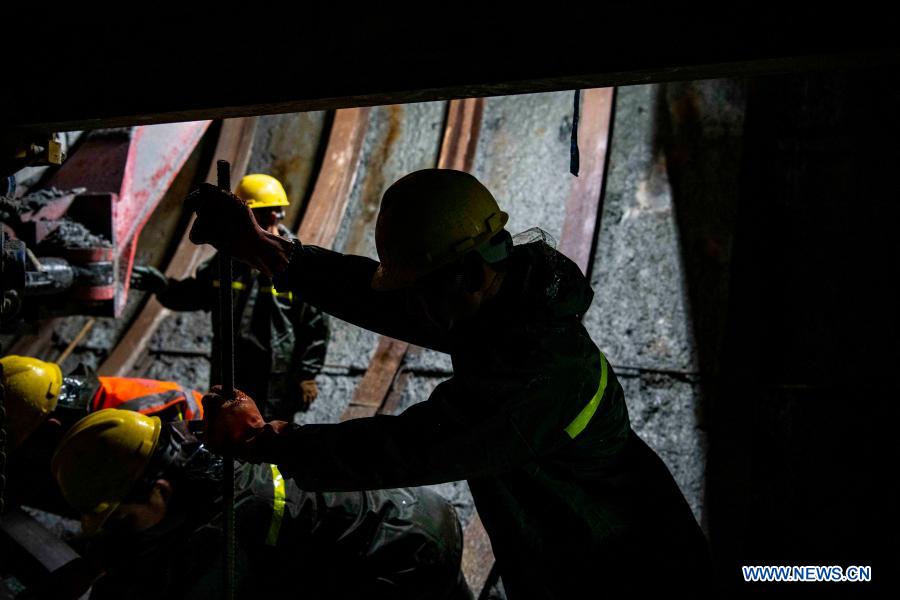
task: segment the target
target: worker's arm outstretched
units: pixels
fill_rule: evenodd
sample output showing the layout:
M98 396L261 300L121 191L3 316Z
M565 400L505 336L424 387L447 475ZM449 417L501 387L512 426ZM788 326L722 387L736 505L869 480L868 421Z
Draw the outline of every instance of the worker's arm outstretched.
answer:
M285 239L264 230L256 223L249 208L237 197L205 183L188 197L188 202L196 208L198 215L190 234L191 240L197 243L211 243L218 249L274 278L275 288L284 291L292 291L308 302L330 314L364 328L425 347L448 351L443 336L410 303L404 291L374 291L370 282L379 263L365 257L343 254Z
M251 399L240 393L234 401L226 401L214 391L203 399L207 424L206 444L213 450L230 452L252 462L274 462L303 489L321 491L339 491L414 486L488 476L508 471L554 451L571 440L564 433L564 412L554 406L562 403L546 401L560 391L541 377L524 386L499 377L493 381L482 379L470 382L455 378L439 385L428 400L413 406L397 416L382 415L332 424L302 426L283 422L264 423Z
M371 288L371 280L378 266L377 261L361 256L347 255L314 246L303 245L296 240L291 259L286 269L275 278L276 287L293 290L311 304L332 315L365 329L439 351L448 351L443 335L418 312L404 291L376 291Z
M177 311L211 310L216 295L211 294L210 282L199 275L206 265L200 267L197 277L191 277L180 280L168 278L154 267L142 265L136 265L133 270L131 278L131 288L147 291L155 295L157 299L164 307Z

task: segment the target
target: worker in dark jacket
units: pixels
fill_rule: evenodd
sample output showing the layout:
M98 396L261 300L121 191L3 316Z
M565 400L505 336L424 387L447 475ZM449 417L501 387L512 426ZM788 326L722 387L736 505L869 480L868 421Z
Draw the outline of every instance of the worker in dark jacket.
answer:
M303 301L302 296L291 290L280 290L274 287L271 279L242 263L234 263L233 270L234 312L236 337L235 354L235 376L238 387L253 395L266 418L292 421L297 410L306 410L319 394L315 378L323 366L329 332L326 318L317 308ZM196 276L182 280L168 279L158 271L149 267L135 267L132 286L154 292L163 306L178 311L212 310L213 322L218 322L218 259L214 257L198 268ZM287 240L294 239L291 233L282 223L285 208L290 203L278 179L262 174L250 174L241 179L236 195L245 201L262 228ZM218 328L214 327L211 373L219 373Z
M62 441L53 459L52 472L65 498L81 515L85 533L94 535L87 549L88 563L95 571L92 599L223 598L222 459L206 451L181 423L164 424L157 418L110 408L93 414L77 422ZM472 598L460 571L462 533L453 508L432 491L403 489L367 492L315 493L302 490L273 465L236 464L235 524L235 598ZM84 576L87 564L81 563L82 581L92 579Z
M375 489L467 479L510 598L637 597L653 592L696 597L707 593L709 560L706 540L680 490L662 460L632 431L622 389L613 370L580 322L594 294L576 265L541 240L515 246L504 228L507 218L489 192L473 176L453 170L415 171L389 187L383 198L375 230L379 262L280 240L259 230L237 199L206 185L194 197L201 207L191 238L210 242L272 274L280 288L291 289L330 314L385 335L451 354L454 376L437 387L429 399L397 415L357 419L338 424L299 425L264 421L246 395L226 402L216 391L204 398L208 444L212 450L232 452L249 460L273 462L306 490Z

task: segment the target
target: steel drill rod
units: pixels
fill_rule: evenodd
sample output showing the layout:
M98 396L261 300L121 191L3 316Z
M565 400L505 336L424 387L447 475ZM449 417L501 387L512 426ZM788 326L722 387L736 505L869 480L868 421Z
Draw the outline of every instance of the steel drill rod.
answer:
M220 380L226 400L233 398L235 385L234 374L233 299L232 294L233 280L231 255L221 250L218 255L219 267L219 319L220 363L221 367ZM235 583L235 559L234 462L231 456L226 456L224 461L223 478L223 508L225 544L225 552L224 587L226 600L233 600ZM219 160L217 164L217 184L220 189L231 192L229 161Z

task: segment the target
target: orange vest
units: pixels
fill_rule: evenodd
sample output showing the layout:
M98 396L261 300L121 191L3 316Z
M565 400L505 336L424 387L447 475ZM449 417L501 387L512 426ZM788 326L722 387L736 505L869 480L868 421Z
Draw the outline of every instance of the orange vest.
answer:
M107 408L116 408L136 411L144 414L158 416L164 420L199 420L204 416L201 402L202 394L194 390L187 390L175 382L160 381L149 379L101 376L99 389L92 399L91 412Z

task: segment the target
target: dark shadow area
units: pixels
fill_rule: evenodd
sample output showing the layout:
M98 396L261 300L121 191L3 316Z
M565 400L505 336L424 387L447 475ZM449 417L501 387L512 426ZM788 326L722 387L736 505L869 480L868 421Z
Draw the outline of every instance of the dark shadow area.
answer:
M900 220L900 195L893 175L900 160L898 102L900 94L895 72L861 70L849 72L770 77L748 81L742 146L708 123L709 115L696 111L694 84L669 85L666 106L658 106L678 219L700 367L705 376L704 421L709 432L706 511L719 580L727 597L760 593L839 596L896 594L898 585L898 451L896 431L899 391L896 372L900 351L897 281L900 241L895 231ZM872 565L872 583L743 584L740 565Z
M715 423L712 405L722 370L722 352L727 324L730 275L739 197L747 86L744 80L721 79L663 84L656 96L656 147L663 155L671 188L683 269L684 285L699 379L700 402L697 422L711 439L715 436ZM702 525L712 538L716 538L716 517L710 497L710 475L708 470L703 504ZM713 553L718 556L718 549L714 544Z

